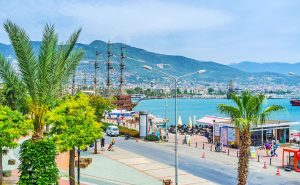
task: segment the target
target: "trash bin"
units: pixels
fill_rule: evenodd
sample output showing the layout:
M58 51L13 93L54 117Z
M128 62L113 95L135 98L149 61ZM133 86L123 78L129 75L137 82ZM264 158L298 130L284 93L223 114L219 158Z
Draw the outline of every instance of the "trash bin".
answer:
M172 183L171 179L164 179L163 181L163 185L172 185Z

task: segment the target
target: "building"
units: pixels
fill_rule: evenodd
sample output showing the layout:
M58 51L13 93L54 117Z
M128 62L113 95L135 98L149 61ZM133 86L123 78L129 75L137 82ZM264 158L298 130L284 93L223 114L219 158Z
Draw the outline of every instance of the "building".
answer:
M279 143L287 143L294 142L293 134L294 130L300 133L300 122L293 122L273 120L268 120L265 124L261 125L253 126L253 124L250 128L251 136L251 146L261 146L263 141L263 143L270 142L274 139ZM239 136L239 130L235 127L234 123L230 118L226 118L211 116L206 116L196 121L203 125L207 125L212 128L211 135L213 135L213 144L220 140L223 145L228 146L238 147L240 139Z

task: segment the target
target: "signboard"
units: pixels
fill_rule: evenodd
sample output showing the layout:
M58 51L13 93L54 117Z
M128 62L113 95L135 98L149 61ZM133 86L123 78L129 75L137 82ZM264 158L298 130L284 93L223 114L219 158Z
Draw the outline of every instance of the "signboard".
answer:
M228 141L231 142L231 141L235 142L235 128L228 127Z
M215 124L214 129L215 129L214 132L215 136L220 136L220 125L219 124Z
M223 145L227 146L228 144L227 129L229 127L224 126L224 127L219 128L221 129L221 133L220 140Z
M139 123L139 129L140 137L142 137L142 138L146 136L147 136L148 132L147 128L148 126L148 114L147 114L143 112L142 111L139 115L140 118Z
M250 148L250 157L253 159L255 159L257 155L255 149L255 148L256 147L252 146Z

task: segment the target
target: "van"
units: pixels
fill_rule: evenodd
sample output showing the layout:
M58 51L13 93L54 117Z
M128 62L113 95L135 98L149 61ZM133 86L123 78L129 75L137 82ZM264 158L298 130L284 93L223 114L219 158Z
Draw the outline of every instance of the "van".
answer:
M119 128L116 126L109 126L106 130L106 135L111 136L118 136L119 134Z

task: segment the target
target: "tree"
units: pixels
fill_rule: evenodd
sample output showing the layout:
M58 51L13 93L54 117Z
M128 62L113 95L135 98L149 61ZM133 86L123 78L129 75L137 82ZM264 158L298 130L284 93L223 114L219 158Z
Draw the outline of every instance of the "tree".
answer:
M5 149L9 149L14 148L18 145L17 140L20 136L25 135L27 134L31 124L30 123L20 112L16 111L12 111L9 107L0 105L0 185L2 185L2 171L3 173L2 160L3 150Z
M93 108L95 110L95 114L98 122L102 121L105 111L110 111L114 108L116 107L113 103L115 100L111 98L105 98L101 96L90 95L89 97L90 99L90 104ZM95 142L94 153L96 154L98 153L97 144L97 140L95 140Z
M27 95L28 95L28 104L32 119L33 119L34 129L33 139L42 139L44 126L45 123L44 118L50 104L58 95L63 85L64 85L69 81L70 77L74 72L79 62L83 56L83 51L78 49L73 52L73 49L81 31L80 29L74 32L66 43L65 45L58 45L58 36L55 32L54 25L45 25L43 36L38 56L36 56L28 36L24 30L10 21L6 21L3 26L7 32L13 48L16 55L19 72L18 74L12 67L9 61L0 55L0 76L4 81L6 85L12 89L15 94L21 93Z
M212 95L214 93L214 89L212 88L208 88L208 94Z
M71 185L75 185L75 173L74 169L75 155L75 148L84 149L94 141L102 136L102 131L100 123L96 122L96 118L94 109L89 105L89 97L83 94L77 94L79 95L69 97L59 105L49 112L47 121L52 124L52 128L50 134L52 135L52 139L57 143L58 150L62 152L68 151L70 156L69 165L69 180Z
M251 142L250 137L251 135L250 130L250 126L253 125L257 126L258 122L263 124L271 113L278 111L283 109L283 107L278 105L272 105L264 109L262 107L263 103L266 98L263 94L257 94L259 95L252 94L248 91L244 91L240 96L233 94L230 96L236 106L232 106L224 104L219 104L218 109L221 113L225 113L227 115L231 117L235 124L235 127L239 129L240 135L240 154L238 164L238 185L246 185L247 181L249 160L250 152L250 146Z

